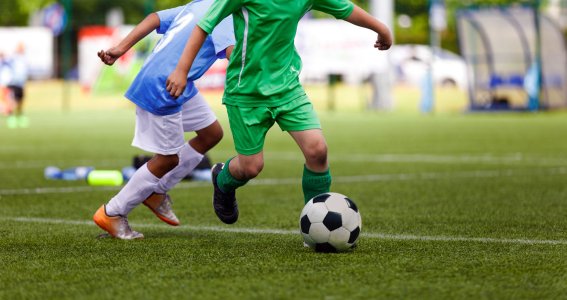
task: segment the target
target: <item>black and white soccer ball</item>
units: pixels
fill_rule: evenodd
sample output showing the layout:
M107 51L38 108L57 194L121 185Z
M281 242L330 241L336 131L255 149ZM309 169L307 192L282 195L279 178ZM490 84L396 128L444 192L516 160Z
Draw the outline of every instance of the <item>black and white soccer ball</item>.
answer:
M356 245L361 229L361 216L355 203L346 196L338 193L329 192L318 195L308 201L302 211L300 217L300 230L305 243L317 252L341 252L349 249Z

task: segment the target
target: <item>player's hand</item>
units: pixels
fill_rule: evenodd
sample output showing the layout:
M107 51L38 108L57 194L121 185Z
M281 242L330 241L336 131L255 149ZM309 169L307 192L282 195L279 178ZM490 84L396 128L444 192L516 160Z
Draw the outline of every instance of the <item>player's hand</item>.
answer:
M118 49L117 50L116 46L105 51L101 50L97 53L102 62L108 65L113 65L118 58L123 55L123 52Z
M180 71L176 69L168 76L166 83L166 89L172 97L177 98L183 93L187 84L187 75Z
M378 35L376 42L375 41L374 47L378 49L379 50L387 50L391 47L392 43L392 38L389 36L382 35Z

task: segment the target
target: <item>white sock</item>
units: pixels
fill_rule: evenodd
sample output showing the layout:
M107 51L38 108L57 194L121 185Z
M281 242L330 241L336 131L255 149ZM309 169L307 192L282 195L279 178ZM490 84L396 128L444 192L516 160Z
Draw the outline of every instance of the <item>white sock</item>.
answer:
M111 199L106 206L106 211L108 215L113 216L118 215L127 216L132 209L141 203L156 190L157 185L159 178L152 174L147 167L147 164L143 164L134 174L124 187L120 191L120 192Z
M173 169L162 177L157 184L156 193L165 194L170 190L192 171L201 161L203 159L204 155L198 152L194 149L187 143L185 144L178 153L179 161L178 165Z

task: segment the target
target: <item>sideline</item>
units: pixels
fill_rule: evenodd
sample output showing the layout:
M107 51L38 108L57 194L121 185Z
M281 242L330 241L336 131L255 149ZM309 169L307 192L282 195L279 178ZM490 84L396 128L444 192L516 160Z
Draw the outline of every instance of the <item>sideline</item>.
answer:
M495 164L506 165L512 165L554 166L567 165L567 160L560 157L554 158L518 153L511 153L499 155L495 155L490 153L470 154L455 155L431 154L424 154L417 153L413 154L341 154L329 155L329 160L335 162L366 163L417 163L440 164L452 164L456 163L469 164L484 164L491 165ZM49 165L82 165L86 166L91 165L95 165L98 167L111 167L122 164L129 160L120 159L85 160L26 160L20 161L0 162L0 169L41 169ZM265 154L265 160L284 161L303 161L303 157L300 152L271 152ZM233 154L230 152L220 151L224 156L229 156ZM1 146L0 149L6 148Z
M500 170L479 170L455 172L434 172L412 173L390 174L375 174L351 176L333 176L333 183L337 184L346 183L382 182L393 181L427 180L448 179L489 178L503 177L526 176L561 176L567 174L567 167L555 167L551 168L516 169ZM11 189L0 189L0 196L26 195L49 194L58 194L93 192L118 191L122 186L114 187L77 186L73 187L46 187ZM267 178L265 179L255 179L249 182L247 186L264 186L301 184L301 178ZM182 182L175 187L175 189L185 189L194 188L211 187L210 182L197 181L192 182Z

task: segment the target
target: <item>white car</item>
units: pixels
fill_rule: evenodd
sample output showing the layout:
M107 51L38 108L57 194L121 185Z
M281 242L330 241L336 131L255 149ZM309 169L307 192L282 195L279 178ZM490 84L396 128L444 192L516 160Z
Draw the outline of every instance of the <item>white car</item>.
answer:
M395 70L395 79L399 82L403 82L418 86L422 86L426 77L429 65L432 61L434 83L437 85L455 87L463 89L467 89L467 68L464 59L458 55L443 49L438 48L433 57L432 52L432 48L426 45L409 44L405 45L394 45L390 50L390 58Z

